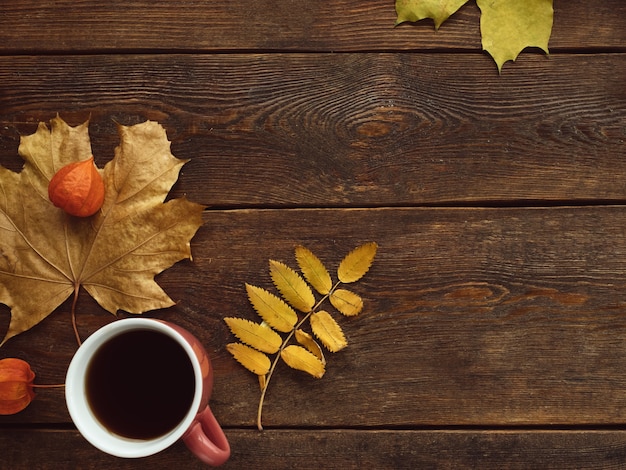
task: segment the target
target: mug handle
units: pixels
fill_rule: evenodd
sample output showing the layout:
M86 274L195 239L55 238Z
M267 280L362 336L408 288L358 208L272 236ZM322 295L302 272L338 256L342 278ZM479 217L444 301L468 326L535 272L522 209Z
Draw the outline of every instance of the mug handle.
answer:
M207 464L213 466L218 466L224 463L230 456L230 446L224 433L208 405L204 410L197 415L193 423L183 437L183 441L192 453L202 461Z

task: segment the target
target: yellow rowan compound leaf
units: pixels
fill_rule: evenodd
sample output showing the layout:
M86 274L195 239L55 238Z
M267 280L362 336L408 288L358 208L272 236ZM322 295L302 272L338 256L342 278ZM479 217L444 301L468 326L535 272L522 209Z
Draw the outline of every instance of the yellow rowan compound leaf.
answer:
M363 299L358 295L345 289L336 289L330 296L330 302L338 311L347 316L353 316L357 315L362 311L363 305Z
M321 360L302 346L290 345L281 351L281 357L288 366L292 368L306 372L317 378L321 378L325 372L325 367Z
M279 334L266 325L253 322L245 319L232 317L223 318L233 334L242 342L260 351L271 354L277 353L282 343L282 339Z
M246 288L249 299L254 308L264 321L273 328L281 332L290 332L294 327L298 319L296 312L286 303L282 299L262 288L246 284Z
M370 242L356 248L347 255L341 262L338 269L338 278L343 283L351 283L359 280L367 273L373 261L376 254L378 245L374 242Z
M325 295L329 293L332 287L332 281L329 273L321 261L309 250L302 246L297 246L295 252L297 262L305 278L320 294Z
M253 373L264 377L269 371L271 363L269 358L264 354L255 349L240 343L231 343L226 346L227 349L240 364Z
M469 0L396 0L395 4L397 17L396 25L406 21L415 22L427 18L433 19L436 29L462 6Z
M311 315L310 319L311 329L315 335L329 351L336 352L346 347L348 343L340 326L328 312L322 310Z
M316 342L310 334L298 328L295 332L295 337L297 342L303 346L318 358L325 366L326 361L322 350L318 343Z
M270 275L276 287L287 301L291 305L298 310L305 313L310 312L315 304L315 297L310 287L298 273L286 265L278 261L270 260Z
M483 49L491 55L496 63L500 73L504 63L510 60L514 61L522 50L528 47L538 47L548 54L548 45L553 23L553 0L477 0L477 4L481 11L480 23Z

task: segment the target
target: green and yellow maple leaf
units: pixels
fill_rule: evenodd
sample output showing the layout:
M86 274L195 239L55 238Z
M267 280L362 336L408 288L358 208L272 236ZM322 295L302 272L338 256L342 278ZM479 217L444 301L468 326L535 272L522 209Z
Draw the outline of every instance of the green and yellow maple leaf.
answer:
M446 20L469 0L396 0L396 9L397 17L396 24L407 22L415 22L429 18L434 20L435 29L439 29L442 23Z
M172 155L165 131L159 124L150 121L130 127L118 126L121 143L116 149L114 158L101 170L105 186L104 204L95 215L85 218L73 217L53 205L48 198L48 183L58 169L69 163L82 160L92 156L87 123L72 128L58 117L51 120L51 130L42 122L34 134L22 137L18 151L25 161L22 171L16 174L0 165L0 301L11 308L11 320L2 344L12 337L33 327L45 318L72 294L77 295L81 286L105 309L113 314L122 309L132 314L168 307L174 303L154 280L154 276L180 260L191 257L190 241L202 223L203 207L182 198L163 203L185 162Z
M522 50L528 47L537 47L549 54L548 42L551 35L553 20L553 0L476 0L481 13L480 26L483 50L487 51L493 58L500 73L504 63L510 60L514 61ZM415 22L427 18L433 19L436 29L453 14L467 2L467 0L396 0L397 24L408 21Z
M477 0L477 4L481 11L481 26L482 46L493 58L497 65L500 73L504 63L510 60L514 62L520 52L527 47L539 47L548 55L548 45L553 23L553 11L552 0Z

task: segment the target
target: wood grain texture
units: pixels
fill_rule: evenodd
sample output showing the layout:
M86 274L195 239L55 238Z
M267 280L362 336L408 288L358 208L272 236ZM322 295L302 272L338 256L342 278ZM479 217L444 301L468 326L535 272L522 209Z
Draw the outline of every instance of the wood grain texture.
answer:
M101 166L112 156L118 139L115 121L127 125L151 119L164 124L177 156L191 159L177 189L200 203L220 207L312 207L462 204L532 204L542 201L622 201L626 193L622 176L626 171L626 54L527 56L518 61L516 73L497 77L487 57L462 55L379 53L373 54L273 54L215 55L23 57L0 58L0 157L15 171L22 165L17 153L20 135L35 132L37 120L47 121L58 113L74 126L88 119L95 157Z
M561 431L448 431L444 430L408 431L329 430L321 431L297 430L268 431L261 433L255 430L235 430L226 430L233 452L231 459L220 469L254 468L278 470L303 469L351 469L374 468L382 470L445 469L455 470L485 468L526 470L530 468L562 470L587 469L608 470L621 469L626 458L626 436L624 431L591 431L583 432ZM189 469L206 469L180 442L158 455L140 459L122 459L109 456L88 445L76 431L30 431L18 430L11 433L0 433L0 446L3 450L3 465L14 470L28 469L55 470L75 468L78 461L81 469L169 469L173 467ZM20 452L26 446L31 452Z
M626 319L623 314L626 267L626 208L617 207L518 209L457 209L267 210L207 211L205 225L194 239L193 263L181 263L159 276L159 282L178 304L175 308L150 314L171 320L196 333L215 359L216 383L212 401L216 415L225 426L253 426L259 394L257 379L235 362L225 350L226 343L234 341L222 319L229 315L258 320L245 295L245 281L271 289L268 258L286 262L296 268L292 251L297 243L306 245L332 269L349 250L366 241L378 241L380 248L374 264L365 278L350 288L364 297L365 311L356 318L339 318L350 344L345 350L329 356L326 376L318 381L280 365L267 396L263 423L270 428L328 427L519 426L623 425L626 421ZM4 345L2 355L21 357L26 350L41 383L59 382L75 348L66 305L35 328ZM3 418L3 422L69 422L61 392L41 390L39 399L21 414ZM112 318L84 294L78 308L80 331L85 337Z
M0 4L0 164L16 171L23 165L16 153L20 138L59 113L73 126L89 120L93 151L100 166L110 159L118 142L116 127L154 119L166 127L176 157L190 158L171 194L206 204L205 223L192 242L194 260L179 263L156 278L178 305L146 315L177 322L198 336L212 356L216 380L211 405L232 444L233 458L222 468L351 468L618 469L626 466L626 301L626 143L626 1L556 0L550 56L528 49L498 77L493 60L481 50L478 7L472 1L435 32L431 21L395 26L394 1L229 1L63 0L52 2L16 0ZM245 281L272 289L267 265L270 257L294 266L294 245L305 244L332 269L350 249L366 241L379 242L379 253L368 275L350 288L362 296L366 305L360 317L338 319L350 343L344 351L328 355L327 375L319 381L279 364L266 398L263 434L255 430L259 382L228 355L225 346L234 340L222 318L228 316L258 319L245 295ZM141 460L120 460L97 451L80 436L70 421L62 389L44 389L23 413L0 417L0 466L14 469L135 468L201 468L181 442L157 455ZM0 357L19 357L31 362L40 384L61 383L76 347L67 302L35 328L11 340L0 351ZM78 301L78 326L83 339L114 319L83 292ZM0 304L0 334L9 326L9 308Z
M275 2L267 0L243 0L235 2L224 0L185 2L184 9L177 2L154 2L143 0L112 0L105 2L90 0L68 0L45 3L32 0L17 0L0 5L0 53L60 51L114 51L249 50L330 51L435 49L480 50L479 11L473 1L454 15L436 33L430 20L415 25L405 24L394 28L396 15L393 1L366 0L357 3L345 0ZM626 29L626 5L620 0L593 2L582 0L560 1L555 2L556 18L550 48L557 49L624 48Z

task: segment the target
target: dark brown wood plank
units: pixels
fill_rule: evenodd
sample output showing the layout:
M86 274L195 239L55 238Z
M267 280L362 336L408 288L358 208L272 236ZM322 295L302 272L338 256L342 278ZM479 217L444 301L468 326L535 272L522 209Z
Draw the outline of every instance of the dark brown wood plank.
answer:
M181 263L159 276L159 282L178 304L175 308L150 314L177 322L199 336L214 359L217 379L212 401L216 415L227 426L254 426L259 392L257 379L236 363L224 349L233 339L222 320L225 315L259 319L245 297L245 281L271 289L267 260L276 259L294 266L293 247L304 243L332 269L347 252L362 242L378 241L379 253L370 273L351 289L363 296L366 310L356 318L338 318L351 344L343 351L329 355L326 377L318 381L280 364L268 392L264 415L266 427L352 427L410 428L430 426L609 426L626 424L626 317L623 313L626 272L626 207L610 207L514 209L248 210L206 212L206 223L192 243L194 262ZM33 363L39 384L61 382L75 346L66 305L32 330L11 340L0 351L3 357L22 357ZM37 398L24 413L0 418L0 423L68 423L62 391L40 390ZM113 318L83 294L79 303L79 324L83 338ZM1 319L8 321L8 310L3 306Z
M409 431L309 430L259 431L231 429L226 431L232 447L232 457L221 469L237 469L248 468L277 470L299 468L334 469L340 468L351 469L374 468L384 470L441 468L458 469L523 469L534 468L562 470L573 469L622 469L626 459L626 433L622 431L590 431L586 432L566 431ZM3 465L12 469L98 469L102 468L135 469L204 468L180 442L152 457L126 460L109 456L88 445L75 431L29 431L0 429L0 446L3 450Z
M180 262L157 279L178 304L172 309L146 314L180 323L202 339L213 359L216 381L211 405L231 441L234 457L222 468L512 468L623 468L626 461L626 326L624 291L626 284L626 145L626 1L557 0L550 58L535 50L526 51L498 77L492 59L481 51L478 8L473 1L435 32L430 21L394 27L394 2L330 0L324 2L256 0L197 2L64 0L46 3L16 0L0 4L0 164L16 170L23 164L16 154L19 138L58 112L73 125L91 119L90 132L98 164L105 164L117 143L116 125L155 120L165 125L177 156L191 159L172 193L206 204L205 224L193 241L194 262ZM266 260L274 258L294 266L293 246L306 244L332 269L353 246L372 239L380 244L378 257L365 279L350 287L365 299L365 311L357 318L338 318L349 340L348 349L328 356L327 376L318 381L280 364L267 395L261 434L254 428L259 391L257 380L234 361L224 348L234 339L223 322L225 315L259 319L245 297L245 281L272 289ZM39 390L35 401L21 414L0 417L0 468L202 468L182 443L146 460L120 460L91 448L71 425L61 389ZM66 302L44 322L0 348L0 357L20 357L32 363L39 383L60 383L76 347ZM83 338L113 319L83 292L78 303L78 325ZM9 323L9 308L0 304L0 337Z
M78 51L161 50L319 50L329 51L445 49L447 48L480 51L479 12L474 1L467 5L445 23L437 34L430 19L417 25L409 24L394 28L396 15L393 1L366 0L356 3L345 0L276 2L261 0L186 2L184 9L175 1L154 3L146 0L111 0L104 2L89 0L44 3L31 0L16 0L0 5L0 52ZM556 49L623 48L626 40L626 5L620 0L593 1L555 1L555 22L550 47Z
M90 118L94 154L101 165L111 157L118 140L115 123L132 124L151 118L165 125L177 157L191 158L178 189L201 203L221 207L336 206L371 206L431 204L523 203L545 201L623 200L626 169L626 89L622 81L626 73L626 54L527 56L517 62L517 72L497 77L488 58L468 55L414 54L320 54L124 56L12 57L0 59L0 159L15 170L22 166L17 153L20 134L35 132L37 120L47 121L59 112L73 126Z

